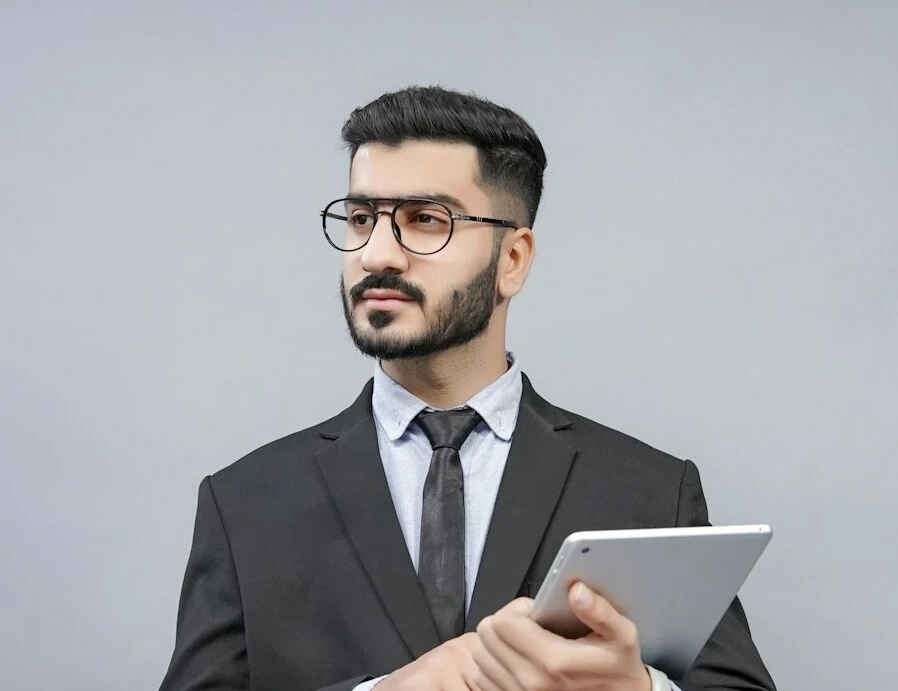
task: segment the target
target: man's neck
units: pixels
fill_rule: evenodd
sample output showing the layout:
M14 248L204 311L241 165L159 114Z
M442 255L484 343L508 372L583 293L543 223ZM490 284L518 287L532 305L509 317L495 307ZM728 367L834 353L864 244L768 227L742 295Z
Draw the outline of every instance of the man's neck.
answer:
M474 343L422 358L384 361L380 364L390 377L408 391L434 408L441 409L453 408L464 404L477 393L504 374L509 369L504 347L487 350Z

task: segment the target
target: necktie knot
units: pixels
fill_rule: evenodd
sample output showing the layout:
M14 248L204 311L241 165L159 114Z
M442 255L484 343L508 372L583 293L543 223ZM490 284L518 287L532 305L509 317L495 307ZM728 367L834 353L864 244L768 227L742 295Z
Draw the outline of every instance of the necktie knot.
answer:
M418 415L417 422L430 442L433 449L444 448L451 448L458 451L466 439L481 420L481 416L474 409L466 408L443 411L423 412Z

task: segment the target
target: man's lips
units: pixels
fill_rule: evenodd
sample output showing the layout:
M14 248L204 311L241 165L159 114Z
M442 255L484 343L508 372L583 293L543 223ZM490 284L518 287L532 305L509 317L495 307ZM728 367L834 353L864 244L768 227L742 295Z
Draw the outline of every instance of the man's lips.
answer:
M361 295L361 301L367 309L378 311L394 311L403 309L409 305L415 303L414 299L406 294L396 290L386 289L370 289L365 291Z
M395 300L407 302L411 302L414 300L407 295L399 291L382 289L370 289L362 293L362 299L365 300L378 301Z

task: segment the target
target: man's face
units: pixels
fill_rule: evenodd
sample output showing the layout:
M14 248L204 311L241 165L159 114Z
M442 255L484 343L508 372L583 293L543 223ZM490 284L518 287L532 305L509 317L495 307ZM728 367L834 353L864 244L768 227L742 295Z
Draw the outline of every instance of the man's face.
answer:
M492 225L456 220L450 243L440 251L430 255L413 254L401 247L391 229L389 214L381 214L365 247L344 254L341 290L343 306L352 339L363 353L388 360L424 356L469 342L487 329L496 303L496 277L498 257ZM478 157L474 146L458 143L410 142L394 147L373 143L359 147L351 167L349 197L401 198L406 197L433 198L451 197L458 201L446 204L452 212L486 217L494 215L488 196L474 183ZM386 202L377 211L390 211L393 204Z

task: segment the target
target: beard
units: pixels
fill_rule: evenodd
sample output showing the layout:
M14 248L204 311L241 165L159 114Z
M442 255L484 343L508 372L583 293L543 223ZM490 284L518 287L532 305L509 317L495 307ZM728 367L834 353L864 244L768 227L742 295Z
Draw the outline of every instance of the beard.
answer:
M425 309L426 301L423 291L394 274L368 275L347 293L342 276L340 283L341 301L350 335L356 347L366 355L384 360L411 359L435 354L467 343L482 334L488 328L496 303L496 282L498 267L498 252L494 252L488 265L464 285L456 287L439 303L435 305L430 316ZM388 311L372 310L367 313L367 320L373 332L362 332L353 321L352 307L360 302L365 291L377 288L400 291L420 305L425 315L426 324L423 333L407 336L392 336L383 331L396 319L396 314Z

